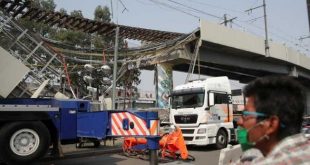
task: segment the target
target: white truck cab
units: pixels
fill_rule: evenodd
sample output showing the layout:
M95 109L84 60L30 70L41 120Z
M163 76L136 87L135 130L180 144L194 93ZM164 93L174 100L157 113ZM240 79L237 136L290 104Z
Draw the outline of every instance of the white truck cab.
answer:
M226 77L215 77L213 78L208 78L204 80L197 80L181 85L175 87L171 95L170 122L175 125L181 128L186 144L191 145L204 145L215 144L217 148L224 148L231 140L232 133L234 133L233 117L233 113L231 101L231 91L229 79Z

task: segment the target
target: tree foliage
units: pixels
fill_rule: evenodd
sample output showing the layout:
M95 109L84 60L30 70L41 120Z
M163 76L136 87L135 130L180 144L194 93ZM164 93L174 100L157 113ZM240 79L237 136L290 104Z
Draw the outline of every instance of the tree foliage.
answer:
M46 10L49 11L54 11L56 7L56 5L53 0L45 0L43 1L37 0L34 1L39 1L40 7L38 7Z
M73 10L70 14L71 16L79 18L84 18L84 17L81 10Z
M114 42L113 37L103 36L99 34L95 34L92 38L92 42L95 48L99 48L106 49L114 46ZM94 20L102 22L111 22L111 14L109 8L106 6L99 6L101 5L97 6L94 12Z
M67 10L63 8L60 8L59 13L63 14L63 15L67 14Z
M45 37L50 37L50 35L55 33L55 29L47 25L42 23L38 23L34 21L22 18L18 20L20 24L27 28L28 29L30 29L35 32ZM35 7L36 8L48 11L55 11L56 5L53 0L33 0L32 2L31 0L31 5Z
M109 8L107 6L103 6L99 5L100 6L97 6L94 12L94 20L104 22L110 22L111 20L111 14Z

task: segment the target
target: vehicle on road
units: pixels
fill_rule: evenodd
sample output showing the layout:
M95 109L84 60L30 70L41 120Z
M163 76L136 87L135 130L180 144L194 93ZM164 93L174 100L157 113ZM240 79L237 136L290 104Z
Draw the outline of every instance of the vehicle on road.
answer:
M241 90L233 91L231 89L229 79L226 77L214 77L212 78L208 78L204 80L196 80L175 87L172 92L171 97L170 122L175 125L181 128L185 140L187 145L197 145L201 146L205 145L214 144L218 149L225 148L228 143L236 141L235 131L236 125L234 121L234 115L239 114L244 107L244 98L241 93ZM238 108L233 111L233 107ZM234 107L233 103L237 103Z

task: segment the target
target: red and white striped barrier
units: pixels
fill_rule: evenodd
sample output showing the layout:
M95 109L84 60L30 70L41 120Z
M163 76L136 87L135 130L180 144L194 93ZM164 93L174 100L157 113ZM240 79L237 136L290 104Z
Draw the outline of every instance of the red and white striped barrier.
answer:
M121 112L119 113L112 113L111 116L111 124L112 130L111 135L114 136L148 136L150 135L157 136L159 132L158 133L159 125L159 121L157 120L151 120L150 123L150 127L148 130L146 121L128 112ZM123 127L123 122L124 120L128 120L128 129L125 130Z

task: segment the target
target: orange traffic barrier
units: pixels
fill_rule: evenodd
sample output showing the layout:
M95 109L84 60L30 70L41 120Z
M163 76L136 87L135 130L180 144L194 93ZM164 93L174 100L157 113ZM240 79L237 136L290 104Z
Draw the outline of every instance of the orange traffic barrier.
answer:
M189 156L185 141L184 140L181 130L177 126L175 130L175 131L172 132L168 134L164 134L161 138L159 142L160 148L161 157L164 158L169 157L175 159L177 158L177 153L179 152L182 159L184 160L188 159ZM124 139L123 148L124 153L130 154L138 152L140 152L134 149L134 146L147 144L147 140L144 138L139 138L129 137Z
M163 158L167 156L171 157L176 159L176 154L179 150L182 159L186 160L187 158L188 160L188 151L181 131L182 130L177 127L176 127L175 131L171 133L164 135L159 142L162 155Z
M144 138L137 138L133 137L129 137L124 139L123 148L123 152L126 153L131 154L135 152L135 149L134 151L133 146L135 146L141 144L147 144L147 140Z

